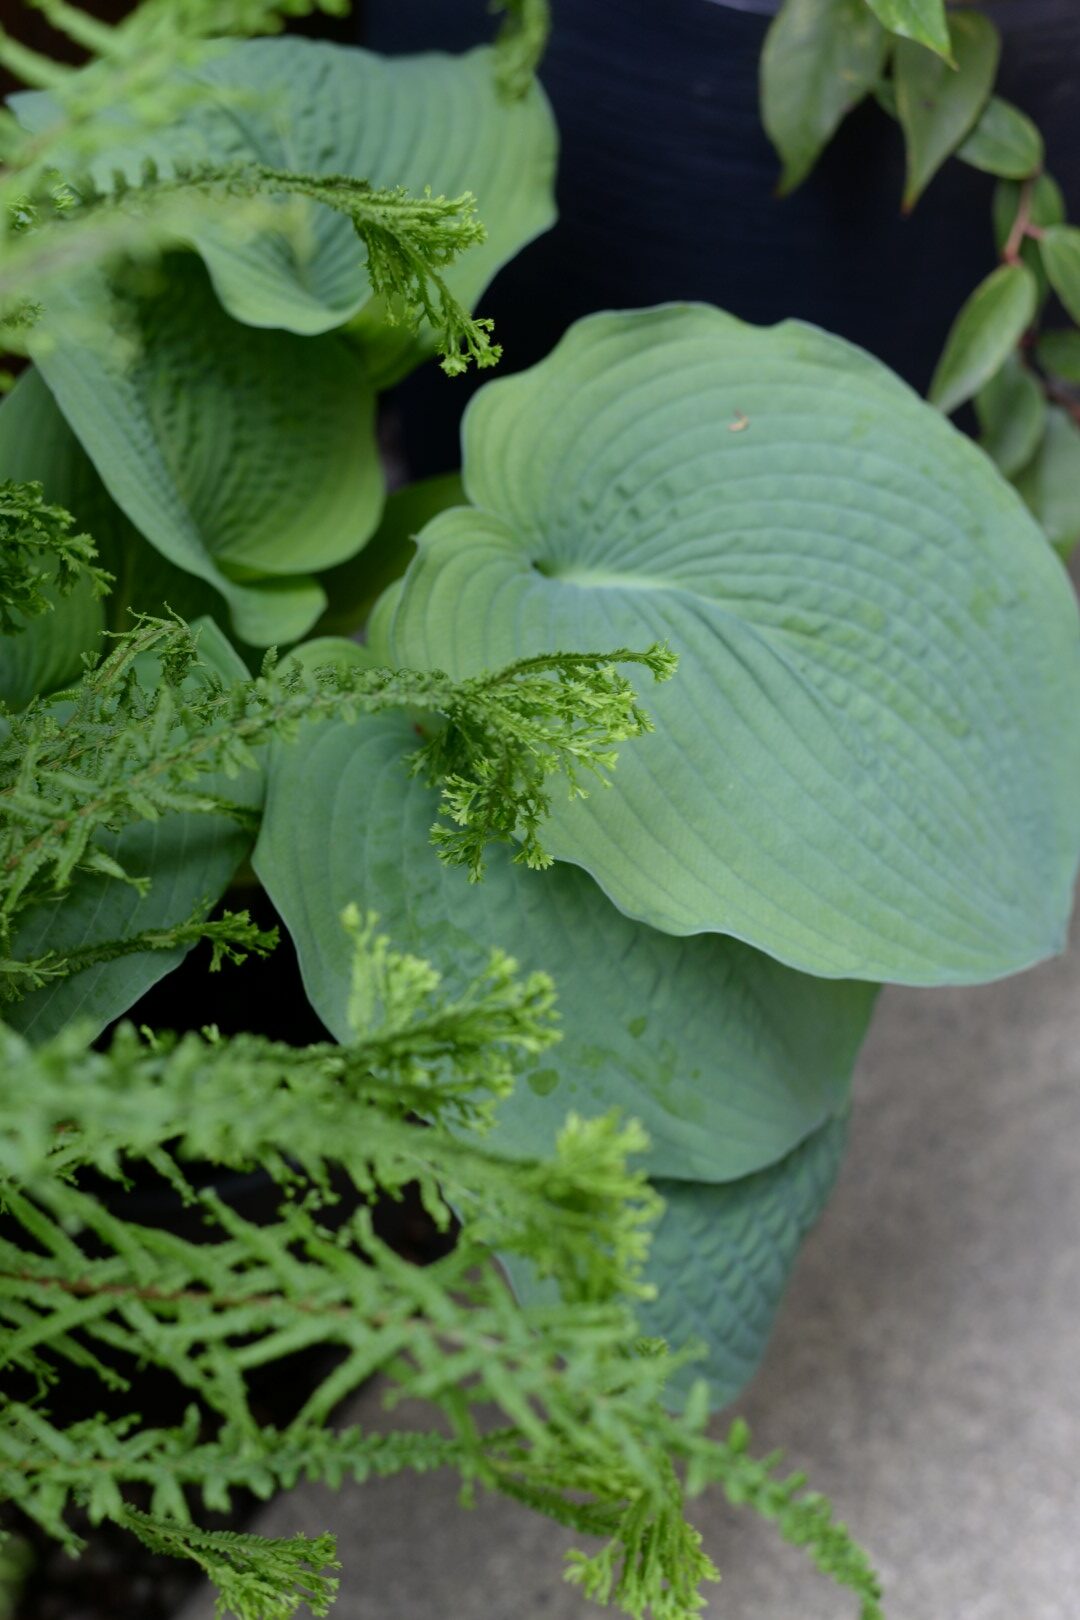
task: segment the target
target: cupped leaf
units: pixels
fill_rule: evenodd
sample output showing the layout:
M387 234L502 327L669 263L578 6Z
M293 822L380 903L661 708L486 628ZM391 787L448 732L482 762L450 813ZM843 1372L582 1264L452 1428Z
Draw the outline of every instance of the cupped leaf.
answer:
M647 694L657 731L622 751L611 789L554 809L544 839L556 856L586 867L622 911L672 933L728 932L809 973L918 983L971 982L1016 970L1061 947L1080 839L1080 745L1073 718L1080 690L1076 605L1064 574L1020 501L983 454L881 365L848 344L797 322L759 330L703 305L595 316L577 324L539 367L481 389L466 414L464 483L473 507L445 512L423 532L397 608L392 635L395 662L467 675L545 650L668 641L681 660L675 679Z
M761 58L761 103L764 126L783 162L779 193L785 195L801 183L847 113L872 89L883 68L889 37L868 11L863 0L786 0L769 29Z
M953 412L995 376L1035 317L1038 298L1036 280L1026 265L1016 263L1000 266L985 279L963 305L952 326L928 392L929 400L946 414Z
M328 604L317 628L322 635L350 635L366 623L379 596L404 573L415 550L414 541L427 522L445 508L464 503L464 493L458 472L420 480L389 495L377 531L359 554L319 578Z
M974 403L981 431L981 445L993 459L1006 477L1014 478L1032 459L1043 436L1047 415L1046 397L1040 382L1028 366L1015 354L1010 354L996 374L975 396Z
M109 942L129 942L137 936L174 928L218 900L251 845L251 834L230 816L213 814L176 814L134 824L103 844L130 875L150 881L145 891L115 878L81 874L60 901L34 906L19 919L11 944L11 958L25 962L53 953L69 957ZM130 950L53 982L4 1007L4 1020L36 1042L47 1039L78 1017L99 1032L184 959L190 946ZM243 679L248 672L218 628L210 620L198 625L200 658L223 678ZM245 806L258 807L263 793L262 771L251 769L233 778L207 776L206 789ZM156 680L152 662L143 678Z
M1070 555L1080 538L1080 429L1074 415L1064 408L1054 407L1048 411L1045 434L1034 457L1016 480L1017 487L1055 547L1064 556Z
M488 235L447 270L446 280L462 303L472 305L501 265L554 222L555 127L545 97L537 84L518 100L499 96L490 47L459 57L435 54L389 59L355 48L292 38L243 41L226 46L192 75L200 92L183 118L154 136L131 135L128 117L118 114L116 146L95 162L95 179L108 187L117 168L136 184L147 156L168 176L178 164L253 165L317 175L344 174L383 186L454 196L470 190L476 197ZM224 209L219 223L202 211L192 219L190 239L203 257L223 305L238 321L306 334L326 333L357 316L372 299L364 251L349 220L316 203L294 198L282 202L282 229L238 234ZM39 130L57 118L56 104L47 94L17 96L12 103L23 126Z
M350 901L375 912L395 944L430 959L452 984L467 984L497 946L508 951L527 969L546 969L557 978L562 1039L501 1107L495 1141L503 1151L531 1155L549 1152L569 1110L588 1115L619 1108L644 1123L651 1141L648 1164L657 1175L707 1180L733 1178L774 1162L841 1105L876 992L869 985L808 978L731 939L709 934L680 940L624 918L583 871L561 863L543 873L515 865L506 849L495 850L481 884L438 862L429 841L438 795L407 772L418 743L414 722L400 713L313 725L271 751L266 808L253 861L295 943L309 1000L336 1037L347 1040L351 953L339 916ZM330 655L326 643L321 651L303 649L308 664Z
M847 1119L842 1116L830 1119L778 1163L741 1180L715 1184L661 1180L657 1186L667 1205L655 1234L645 1278L656 1284L656 1298L642 1307L641 1319L644 1330L677 1346L697 1340L705 1347L705 1360L689 1365L675 1383L676 1392L698 1375L707 1379L714 1408L735 1398L760 1364L783 1294L802 1243L823 1212L835 1182L847 1139Z
M1050 283L1070 316L1080 323L1080 228L1063 224L1045 227L1039 245L1040 254Z
M944 0L866 0L866 4L882 24L889 32L928 48L948 62L952 62L952 48Z
M1044 156L1044 144L1038 128L1026 114L1002 98L992 96L971 133L958 149L957 155L971 166L1002 178L1021 180L1033 174L1041 167Z
M1000 53L1000 35L991 20L976 13L952 16L951 35L956 67L906 39L897 45L894 70L897 114L904 132L907 157L907 175L904 196L904 209L911 209L942 163L955 151L975 125L991 95Z
M344 560L362 546L378 522L384 486L373 436L374 394L359 360L340 336L307 339L255 330L230 319L220 308L198 259L173 255L153 289L112 306L97 282L50 304L52 341L35 341L35 357L42 375L113 499L135 526L172 564L212 585L227 601L238 636L255 645L293 641L311 627L326 601L311 573ZM103 336L119 309L131 322L124 348Z

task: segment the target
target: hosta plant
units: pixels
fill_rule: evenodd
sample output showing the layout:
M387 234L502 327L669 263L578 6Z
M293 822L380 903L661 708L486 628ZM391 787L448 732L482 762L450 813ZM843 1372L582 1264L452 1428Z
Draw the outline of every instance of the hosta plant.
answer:
M742 1430L709 1442L703 1425L755 1369L797 1247L826 1202L844 1147L853 1066L879 983L969 984L1020 970L1061 948L1080 843L1077 612L1059 557L994 463L866 353L799 322L761 330L704 305L601 314L577 324L539 367L485 384L467 411L461 474L384 495L377 396L428 356L452 374L499 359L497 336L472 309L496 267L550 221L554 128L529 68L543 8L518 3L494 51L393 61L291 39L220 42L221 8L152 0L112 32L53 0L48 11L98 58L68 75L0 38L2 58L34 88L5 114L0 314L23 368L0 409L0 694L0 988L4 1025L0 1133L3 1494L61 1538L72 1506L204 1567L240 1616L326 1612L333 1548L195 1527L231 1493L441 1464L605 1541L570 1567L588 1596L665 1620L694 1614L710 1567L684 1517L685 1499L712 1481L764 1512L879 1614L876 1580L826 1506L747 1458ZM246 908L261 883L293 941L308 1001L331 1037L311 1048L203 1031L199 1008L176 1004L175 1035L116 1024L198 944L222 972L276 944ZM378 1438L328 1426L341 1401L375 1370L444 1411L449 1435ZM412 1184L458 1246L426 1271L409 1266L377 1237L369 1201ZM315 1344L335 1354L289 1423L266 1426L253 1411L248 1376ZM143 1222L121 1189L136 1165L206 1217L208 1242ZM261 1170L282 1192L269 1225L254 1224L205 1183L206 1167ZM120 1415L51 1418L50 1391L69 1364L124 1392ZM189 1394L189 1411L167 1430L135 1421L139 1364L164 1367ZM223 20L252 30L276 13L252 2ZM494 1433L473 1420L481 1399L502 1411Z

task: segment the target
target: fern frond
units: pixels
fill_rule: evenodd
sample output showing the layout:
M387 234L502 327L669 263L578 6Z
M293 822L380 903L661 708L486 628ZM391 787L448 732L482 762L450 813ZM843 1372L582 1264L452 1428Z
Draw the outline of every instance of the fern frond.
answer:
M569 1569L586 1592L635 1616L686 1620L700 1609L699 1585L714 1573L685 1517L686 1494L714 1482L771 1517L825 1569L863 1595L866 1620L878 1615L869 1566L818 1501L748 1457L741 1432L722 1445L704 1436L706 1405L698 1388L679 1414L666 1406L669 1376L685 1359L637 1337L634 1310L659 1200L627 1158L645 1145L641 1130L613 1119L568 1121L549 1160L503 1160L470 1128L553 1034L550 985L540 975L519 981L506 957L454 999L425 962L397 953L354 913L354 1041L296 1051L255 1037L164 1040L121 1030L107 1052L90 1052L72 1029L35 1049L0 1025L0 1187L7 1217L0 1235L0 1369L32 1391L0 1412L0 1490L51 1533L65 1537L68 1503L143 1532L207 1566L230 1603L290 1604L300 1591L328 1601L330 1548L210 1542L191 1525L191 1499L219 1509L239 1486L265 1496L302 1478L336 1481L414 1467L453 1466L468 1485L506 1493L609 1544ZM42 1399L67 1364L91 1369L112 1384L148 1363L167 1371L195 1402L180 1429L151 1430L91 1417L67 1431L50 1424ZM205 1242L127 1220L80 1183L85 1168L116 1176L139 1160L165 1176L206 1216ZM457 1246L425 1269L409 1265L376 1236L368 1202L378 1187L393 1196L412 1182L442 1225L453 1207L462 1220ZM327 1427L340 1401L377 1370L386 1376L391 1397L424 1399L449 1420L448 1437L378 1436ZM337 1360L286 1428L268 1428L255 1418L247 1375L312 1345L337 1348ZM282 1187L278 1219L258 1226L184 1178L188 1161L267 1165ZM550 1303L518 1305L490 1262L494 1251L518 1255L553 1284ZM150 1490L152 1525L130 1523L130 1490ZM352 1186L355 1210L344 1218L337 1202L342 1174ZM476 1422L481 1403L502 1412L495 1431Z
M113 576L96 565L96 550L89 534L71 534L75 519L62 508L45 504L41 483L1 482L0 487L0 634L15 634L30 620L49 610L53 603L52 592L69 593L81 578L89 581L96 596L105 594Z
M521 828L526 859L544 863L537 827L550 805L549 778L563 774L578 793L582 771L600 774L614 763L614 745L648 727L629 684L604 655L565 655L515 666L505 674L454 683L441 674L367 669L305 671L295 661L278 670L270 660L261 676L229 685L199 660L196 635L180 622L142 618L62 701L38 699L12 721L0 749L0 948L8 942L16 915L68 886L80 871L131 880L100 840L127 825L171 813L217 813L249 822L251 810L205 788L210 773L232 777L256 764L256 750L273 738L287 741L303 722L335 715L347 720L394 707L422 709L443 717L447 725L421 749L415 767L444 785L444 805L460 828L440 834L440 853L480 873L484 844ZM652 649L645 654L619 651L618 662L641 661L660 679L669 674L670 656ZM139 660L154 659L153 679L139 680Z

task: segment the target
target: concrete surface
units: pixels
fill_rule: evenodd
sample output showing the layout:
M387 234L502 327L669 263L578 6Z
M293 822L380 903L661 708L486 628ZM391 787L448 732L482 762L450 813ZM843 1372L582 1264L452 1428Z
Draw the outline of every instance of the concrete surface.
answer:
M886 1580L889 1620L1078 1620L1080 1609L1080 946L1071 955L1007 983L963 992L886 991L860 1067L853 1144L832 1203L801 1257L765 1365L739 1404L761 1449L779 1446L831 1497L874 1556ZM390 1480L339 1494L306 1488L264 1513L267 1533L335 1528L346 1565L335 1620L584 1620L598 1612L560 1581L561 1532L508 1504L487 1502L475 1514L458 1511L452 1479L432 1476ZM707 1611L718 1620L844 1620L856 1607L760 1525L706 1499L696 1517L725 1576ZM374 1392L358 1402L350 1417L382 1422ZM211 1605L200 1600L184 1620L210 1620Z

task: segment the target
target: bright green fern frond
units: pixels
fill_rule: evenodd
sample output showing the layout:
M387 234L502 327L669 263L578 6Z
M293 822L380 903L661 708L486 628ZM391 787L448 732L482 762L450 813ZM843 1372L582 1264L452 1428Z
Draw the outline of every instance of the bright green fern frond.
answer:
M65 509L45 504L41 484L4 481L0 483L0 634L11 635L52 606L51 592L68 593L80 579L88 579L97 595L105 594L112 576L95 564L96 550L89 535L70 533L75 521Z
M0 946L7 944L17 915L65 889L81 871L130 880L101 840L125 826L172 813L224 814L249 825L251 809L206 789L211 773L232 777L256 764L256 750L273 738L287 741L304 721L405 707L429 710L447 722L420 751L415 765L443 787L444 807L457 825L436 834L443 858L468 864L473 877L480 875L485 844L519 831L530 864L545 864L538 828L550 805L549 778L562 773L579 793L581 773L601 774L613 764L615 745L649 727L630 686L610 660L643 662L659 679L671 672L667 653L567 654L516 664L503 673L454 684L440 673L332 668L307 671L294 662L230 686L199 660L196 634L180 622L142 618L70 693L36 701L12 720L0 750ZM8 963L4 971L15 988L29 988L27 964ZM153 659L153 675L140 680L140 661Z
M128 1507L119 1521L153 1552L191 1560L200 1567L218 1593L217 1616L232 1615L237 1620L290 1620L302 1606L317 1618L328 1614L340 1582L328 1571L340 1569L334 1536L326 1534L311 1538L301 1534L286 1538L273 1538L228 1531L213 1531L153 1517Z

